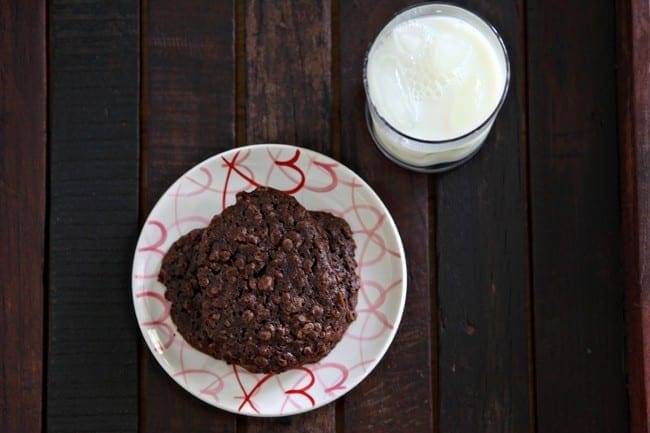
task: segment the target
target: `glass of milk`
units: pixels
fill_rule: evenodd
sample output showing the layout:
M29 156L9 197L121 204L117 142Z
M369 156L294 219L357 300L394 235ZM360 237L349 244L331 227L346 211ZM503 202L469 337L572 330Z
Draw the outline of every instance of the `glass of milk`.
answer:
M472 12L454 5L439 3L424 3L399 11L385 26L368 49L364 67L364 84L367 97L367 119L369 131L378 147L389 159L406 168L422 172L438 172L448 170L461 164L477 153L487 136L506 97L510 76L508 56L504 43L494 27Z

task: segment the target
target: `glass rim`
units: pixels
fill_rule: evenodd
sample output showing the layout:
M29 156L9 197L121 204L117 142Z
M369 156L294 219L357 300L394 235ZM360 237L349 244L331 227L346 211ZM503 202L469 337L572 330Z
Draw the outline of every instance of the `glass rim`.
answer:
M509 89L510 77L511 76L509 55L503 39L493 25L479 14L469 9L450 2L424 2L413 4L395 12L377 33L369 44L364 58L363 73L364 88L367 102L379 119L392 131L407 139L427 144L438 145L448 144L468 137L480 130L489 123L492 118L498 113L505 101ZM375 43L379 37L392 22L401 15L413 9L416 9L425 6L442 6L461 10L463 12L473 15L487 26L496 38L502 50L505 63L505 72L506 76L501 96L495 107L485 119L476 127L461 135L447 139L441 140L429 140L413 137L399 130L384 118L375 105L371 98L369 90L367 70L369 55Z

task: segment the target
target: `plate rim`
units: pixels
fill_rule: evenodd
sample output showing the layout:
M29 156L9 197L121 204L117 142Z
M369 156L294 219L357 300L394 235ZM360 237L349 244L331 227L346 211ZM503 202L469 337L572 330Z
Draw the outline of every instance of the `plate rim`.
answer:
M318 151L298 146L279 143L260 143L241 146L236 146L213 155L195 164L176 178L171 184L160 196L145 218L140 228L138 237L135 244L131 269L131 296L137 323L141 336L144 340L150 353L169 378L184 390L196 398L213 407L236 415L249 416L258 418L285 417L313 411L337 400L347 394L355 388L371 374L383 359L394 340L402 321L408 288L408 270L406 260L406 254L401 236L392 215L380 197L368 183L358 174L341 162ZM169 363L164 362L164 355L156 351L141 324L143 318L137 305L135 269L138 252L138 247L143 239L145 227L150 218L162 204L163 200L178 182L196 168L207 164L232 152L258 148L298 150L317 155L335 163L354 176L370 193L372 197L380 206L392 231L395 235L400 256L401 282L402 287L396 319L375 360L368 367L365 374L360 375L358 380L349 384L344 391L334 397L317 402L312 406L284 413L255 413L241 412L211 400L206 396L199 394L181 382L174 374Z

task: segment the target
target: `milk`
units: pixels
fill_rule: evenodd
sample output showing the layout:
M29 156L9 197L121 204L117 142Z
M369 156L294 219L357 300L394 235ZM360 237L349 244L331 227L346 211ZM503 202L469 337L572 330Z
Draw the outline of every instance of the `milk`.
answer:
M437 5L433 13L418 14L417 8L408 10L411 18L399 20L399 14L384 30L374 42L369 52L365 71L371 118L371 129L378 144L393 157L406 164L421 167L456 161L476 151L489 131L498 107L506 91L508 72L507 56L499 38L487 24L470 12L450 5ZM462 12L446 14L441 8L451 8L452 12ZM444 143L426 143L432 141Z

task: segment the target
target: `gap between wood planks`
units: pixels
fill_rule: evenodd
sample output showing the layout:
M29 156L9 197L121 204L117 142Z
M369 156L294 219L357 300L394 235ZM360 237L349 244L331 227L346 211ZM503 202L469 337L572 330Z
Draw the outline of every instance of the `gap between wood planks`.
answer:
M535 370L535 345L534 314L533 267L532 242L532 214L530 202L531 193L530 176L529 129L530 118L529 114L528 81L528 52L527 0L523 0L519 7L519 26L522 30L520 42L523 60L523 78L522 95L525 108L525 119L520 140L522 144L522 158L525 163L524 190L527 198L525 202L527 222L526 250L529 251L528 258L528 289L526 297L528 356L528 378L529 390L528 394L529 402L529 433L536 433L537 427L536 375Z

